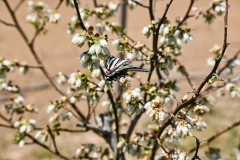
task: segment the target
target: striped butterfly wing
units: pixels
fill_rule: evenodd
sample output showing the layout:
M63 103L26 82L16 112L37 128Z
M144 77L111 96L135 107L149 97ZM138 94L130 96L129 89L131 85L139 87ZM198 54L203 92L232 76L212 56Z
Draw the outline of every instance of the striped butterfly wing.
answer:
M115 58L114 56L109 56L107 60L106 61L105 66L106 70L106 74L104 75L109 76L110 76L114 75L116 71L124 65L128 64L129 62L128 60L124 60L119 58Z
M120 78L127 76L129 71L138 72L149 72L148 70L136 67L129 65L128 65L130 61L128 60L123 60L119 58L116 58L112 56L110 56L106 61L105 65L106 71L105 76L107 81L113 81L111 80L117 81L115 80L120 80Z

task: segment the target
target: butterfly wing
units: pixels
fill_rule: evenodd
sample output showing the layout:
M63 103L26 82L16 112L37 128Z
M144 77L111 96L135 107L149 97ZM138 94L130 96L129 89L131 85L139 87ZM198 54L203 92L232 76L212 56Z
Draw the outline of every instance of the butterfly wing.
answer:
M105 67L107 71L106 73L111 75L115 73L116 70L122 66L128 64L129 62L129 60L125 60L118 58L113 57L115 56L109 56L107 60L106 59Z

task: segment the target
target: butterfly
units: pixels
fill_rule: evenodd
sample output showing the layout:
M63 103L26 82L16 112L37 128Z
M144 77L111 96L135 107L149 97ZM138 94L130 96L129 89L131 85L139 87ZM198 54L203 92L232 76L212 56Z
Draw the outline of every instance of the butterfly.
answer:
M113 56L109 56L106 61L105 63L105 67L106 69L104 73L107 81L113 81L120 80L120 78L127 76L129 71L138 72L149 72L148 70L137 67L130 65L130 62L132 61L127 60L119 59L121 58L116 58Z

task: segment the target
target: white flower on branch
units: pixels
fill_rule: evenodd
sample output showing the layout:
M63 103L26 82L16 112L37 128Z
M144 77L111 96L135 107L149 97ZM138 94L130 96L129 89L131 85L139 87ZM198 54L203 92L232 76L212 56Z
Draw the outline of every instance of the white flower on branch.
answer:
M19 141L18 145L19 147L23 147L25 144L24 140L20 140L22 141Z
M66 83L67 79L66 75L65 75L61 72L60 71L57 75L57 82L58 84L62 84Z
M99 78L101 76L101 72L100 69L94 69L92 72L91 76L94 78Z
M116 11L118 7L118 4L114 2L112 2L112 1L108 3L109 10L110 9L114 11Z
M80 34L75 34L73 37L71 42L75 45L76 45L81 48L84 44L85 40L85 37Z
M22 104L24 100L24 98L20 95L16 95L16 97L14 97L13 102L16 104Z
M52 12L49 17L49 21L52 23L56 23L60 20L61 16L60 13L54 12Z
M101 80L98 85L99 86L99 90L104 90L102 91L107 92L109 89L111 85L108 81L102 80Z

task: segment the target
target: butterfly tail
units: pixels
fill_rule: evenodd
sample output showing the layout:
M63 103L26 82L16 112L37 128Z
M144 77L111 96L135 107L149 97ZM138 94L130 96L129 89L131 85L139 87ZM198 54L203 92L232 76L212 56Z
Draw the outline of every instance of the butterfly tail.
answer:
M132 67L128 69L128 71L141 72L151 72L148 70L136 67Z

